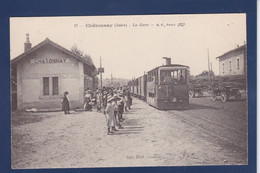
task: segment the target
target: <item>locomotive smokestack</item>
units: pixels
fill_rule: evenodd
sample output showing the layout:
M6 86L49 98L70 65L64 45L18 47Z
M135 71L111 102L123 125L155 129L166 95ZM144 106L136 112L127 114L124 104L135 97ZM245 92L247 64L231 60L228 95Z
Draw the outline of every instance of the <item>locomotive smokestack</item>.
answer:
M166 65L171 65L171 58L165 57L162 58L166 60Z

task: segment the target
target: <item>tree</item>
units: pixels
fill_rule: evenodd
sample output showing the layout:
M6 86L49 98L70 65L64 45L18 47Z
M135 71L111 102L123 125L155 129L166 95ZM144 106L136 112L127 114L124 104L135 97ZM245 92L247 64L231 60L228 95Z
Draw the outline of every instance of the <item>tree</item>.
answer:
M82 58L83 58L88 62L92 64L93 64L93 62L90 56L89 56L85 54L85 55L82 56Z
M208 76L208 74L209 72L211 77L216 75L214 73L213 71L207 72L209 71L205 70L203 72L198 75L195 76L198 77L202 76L200 77L204 76Z
M85 54L80 50L78 49L76 44L74 44L71 49L71 53L72 52L77 55L81 57Z
M75 44L74 44L71 49L71 52L81 57L87 61L88 62L92 64L93 64L93 62L90 56L84 53L82 50L78 49L77 45Z
M93 64L93 62L90 56L84 53L82 50L78 49L77 45L75 43L71 48L71 52L79 56L84 59L91 64ZM87 82L92 84L94 88L93 89L97 88L98 87L98 83L97 70L93 70L95 71L92 71L91 76L90 74L91 80L89 79L87 79Z

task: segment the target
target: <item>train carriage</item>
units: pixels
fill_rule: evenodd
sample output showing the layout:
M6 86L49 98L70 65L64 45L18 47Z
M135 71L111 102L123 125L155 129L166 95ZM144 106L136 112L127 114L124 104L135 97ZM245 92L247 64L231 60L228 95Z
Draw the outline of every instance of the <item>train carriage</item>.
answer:
M141 81L142 76L137 78L138 84L138 85L137 89L138 87L137 92L137 97L140 98L141 98L142 91L141 93L142 89L142 79Z
M188 83L189 67L187 66L175 64L170 64L172 65L167 65L158 67L148 72L147 91L147 103L154 107L158 109L180 109L188 106L189 102L189 93L188 95L189 88Z
M133 88L133 94L136 98L138 95L138 80L136 79L134 79Z
M146 100L146 96L147 92L146 90L147 86L147 75L146 74L140 77L141 78L140 81L140 95L142 100Z
M134 93L134 81L132 81L131 84L131 94L133 97Z
M166 65L160 66L153 69L148 72L144 75L134 80L132 84L133 86L133 95L146 101L150 105L158 109L166 110L173 109L182 109L188 107L189 103L189 67L184 65L176 64L171 64L170 58L163 57L166 59Z
M142 76L138 78L137 77L138 83L138 92L137 97L143 100L145 100L146 96L146 75L144 75Z
M133 82L135 81L130 81L129 80L128 85L130 92L130 94L133 95L133 85L134 87Z

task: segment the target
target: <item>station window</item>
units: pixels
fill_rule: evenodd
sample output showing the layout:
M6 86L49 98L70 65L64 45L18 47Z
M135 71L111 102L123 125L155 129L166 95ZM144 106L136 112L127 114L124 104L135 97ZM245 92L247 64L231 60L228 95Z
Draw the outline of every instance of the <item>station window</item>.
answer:
M54 95L59 95L59 82L58 77L43 77L43 96ZM50 93L50 89L52 89L52 93Z
M237 69L241 68L240 67L240 62L238 57L236 60Z
M232 71L232 63L230 59L229 64L229 71Z
M49 95L49 77L43 77L43 95Z
M59 88L58 81L58 77L52 77L52 95L58 95L59 93L59 89L58 86Z
M225 65L226 64L222 63L222 72L225 73Z

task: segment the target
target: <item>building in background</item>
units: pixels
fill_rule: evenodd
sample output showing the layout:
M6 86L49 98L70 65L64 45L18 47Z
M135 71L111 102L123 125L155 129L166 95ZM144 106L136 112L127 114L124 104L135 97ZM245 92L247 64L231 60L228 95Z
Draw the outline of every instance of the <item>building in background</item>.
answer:
M55 43L47 38L42 42L32 48L29 39L29 34L27 34L26 42L24 44L24 53L11 60L11 78L12 110L23 110L33 108L39 109L56 110L61 109L61 99L65 91L69 91L69 97L72 108L81 107L84 101L83 99L86 88L92 88L94 83L96 67L86 59L77 55Z
M245 43L245 45L238 47L232 50L227 52L220 56L215 59L218 59L219 61L219 75L223 76L228 75L247 75L247 46Z

